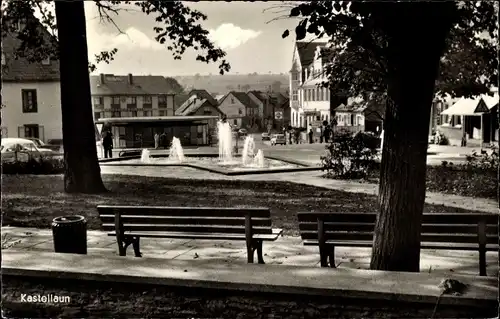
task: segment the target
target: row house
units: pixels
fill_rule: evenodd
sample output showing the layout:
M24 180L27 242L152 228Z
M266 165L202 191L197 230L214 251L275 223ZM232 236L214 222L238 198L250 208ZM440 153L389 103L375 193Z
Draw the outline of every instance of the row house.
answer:
M188 95L188 99L181 105L175 110L175 116L216 116L219 118L221 118L223 114L218 106L219 102L209 93L205 90L192 90ZM216 118L208 122L211 133L216 127Z
M294 127L304 127L309 129L314 127L321 126L322 121L330 121L330 90L317 86L326 79L324 72L330 50L326 46L326 42L302 42L298 41L295 44L289 82L291 97L289 103L291 111L291 125Z
M125 76L109 74L102 74L90 77L93 112L95 120L102 118L141 117L151 117L174 116L175 112L175 102L170 83L162 76L136 76L129 74Z
M49 58L37 63L32 63L23 57L17 57L15 53L20 44L16 34L6 33L2 40L1 68L2 76L2 113L1 132L2 138L9 137L27 137L38 138L45 141L56 139L62 139L62 117L60 97L60 83L59 62ZM50 34L40 25L41 31L45 32L45 36L50 37Z
M227 120L231 125L242 128L254 129L258 126L259 112L259 106L250 98L248 94L244 92L231 91L225 95L219 102L218 109L226 116Z
M291 115L289 99L286 95L281 92L272 90L268 92L257 91L249 91L247 94L254 103L258 105L258 123L259 129L269 131L272 129L280 130L287 127L291 124L290 119Z

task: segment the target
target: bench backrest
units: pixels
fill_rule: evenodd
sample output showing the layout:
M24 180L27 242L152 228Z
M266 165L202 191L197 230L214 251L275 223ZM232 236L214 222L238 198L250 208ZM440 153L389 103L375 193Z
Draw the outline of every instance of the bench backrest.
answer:
M136 232L145 231L197 233L247 234L248 230L252 234L272 234L270 210L267 208L231 208L209 207L169 207L147 206L110 206L100 205L97 207L102 224L102 228L106 231L116 231L118 224L123 231L132 231Z
M421 242L430 242L465 243L498 244L498 216L492 214L470 213L442 213L432 214L424 213L422 223ZM324 231L326 240L340 240L369 241L373 240L373 235L376 218L376 213L353 213L349 212L345 213L336 212L330 213L324 212L307 212L305 213L298 213L299 227L302 239L317 240L319 224L321 223Z

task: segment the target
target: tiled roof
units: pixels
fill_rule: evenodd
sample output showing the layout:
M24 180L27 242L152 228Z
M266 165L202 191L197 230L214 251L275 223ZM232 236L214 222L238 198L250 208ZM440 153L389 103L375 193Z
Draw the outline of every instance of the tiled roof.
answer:
M231 94L242 103L245 107L256 108L258 107L245 92L241 92L231 91L230 94Z
M326 46L327 42L311 42L307 41L305 42L297 41L296 44L296 48L298 51L299 56L302 67L304 68L310 65L314 60L316 49L318 47L322 47Z
M47 81L60 81L59 65L59 61L55 60L51 60L49 65L43 65L41 62L31 63L25 58L19 57L16 60L15 52L19 47L22 41L16 38L18 36L7 32L7 34L2 39L2 52L5 58L5 65L2 65L2 80L7 82L16 81L22 82L25 81L29 82L36 81L40 82ZM50 40L50 35L42 26L41 28L45 31L44 35Z
M191 114L195 112L206 103L208 102L209 103L207 99L201 99L195 96L193 96L187 100L180 108L175 111L175 115L178 116L186 116Z
M132 84L128 82L129 76L127 75L123 76L121 75L105 74L107 75L92 76L90 78L91 89L92 95L147 95L170 94L174 94L173 88L172 88L170 83L162 76L132 76ZM104 76L104 84L101 80L101 76Z
M200 98L202 98L208 100L213 106L217 106L218 104L217 100L209 93L205 90L201 90L193 89L189 94L190 97L195 94Z

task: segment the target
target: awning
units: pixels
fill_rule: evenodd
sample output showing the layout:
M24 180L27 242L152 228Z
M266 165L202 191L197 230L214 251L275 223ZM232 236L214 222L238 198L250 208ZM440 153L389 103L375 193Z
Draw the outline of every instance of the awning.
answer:
M470 116L476 115L480 115L489 111L481 97L477 97L475 98L462 98L454 104L449 108L440 113L443 115Z

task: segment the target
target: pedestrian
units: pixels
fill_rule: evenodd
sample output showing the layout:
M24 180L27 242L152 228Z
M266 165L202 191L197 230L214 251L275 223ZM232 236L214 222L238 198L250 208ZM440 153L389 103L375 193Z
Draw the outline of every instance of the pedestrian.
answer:
M312 144L313 144L313 131L311 128L308 134L309 134L309 143Z
M162 132L159 137L160 147L166 148L166 136L165 132Z
M290 146L292 143L292 139L293 133L292 135L292 130L289 130L288 134L289 142Z
M325 143L328 143L329 142L330 132L330 127L328 126L327 125L324 131L324 139Z
M155 133L154 138L155 149L158 149L159 145L159 134L157 133Z
M112 135L111 131L107 131L104 136L103 141L104 152L105 158L112 158L112 154L113 144Z

